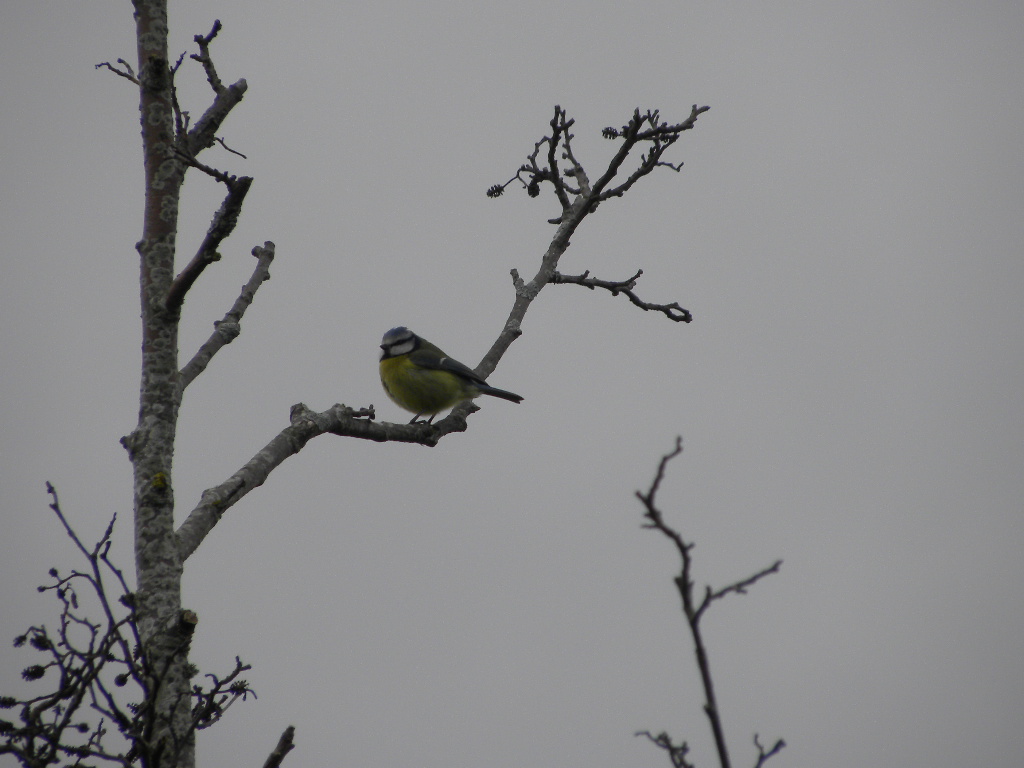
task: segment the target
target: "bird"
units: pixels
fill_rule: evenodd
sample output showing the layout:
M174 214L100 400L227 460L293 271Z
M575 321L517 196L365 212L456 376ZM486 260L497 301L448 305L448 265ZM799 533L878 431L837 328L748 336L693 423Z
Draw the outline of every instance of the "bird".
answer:
M404 326L389 329L384 335L381 343L380 376L383 387L390 399L402 408L415 414L410 425L426 415L428 425L437 413L483 394L518 403L525 399L517 394L490 386L468 366L449 357L435 345L420 337Z

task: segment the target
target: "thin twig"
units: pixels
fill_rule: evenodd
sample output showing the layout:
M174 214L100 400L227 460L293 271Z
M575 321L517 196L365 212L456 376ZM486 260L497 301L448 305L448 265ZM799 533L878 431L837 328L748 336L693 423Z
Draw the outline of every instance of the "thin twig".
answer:
M102 68L106 68L115 74L130 81L137 86L141 84L133 69L129 63L123 59L118 58L117 61L118 64L122 65L123 69L119 69L108 62L104 62L94 65L96 69Z
M552 276L551 283L576 284L592 290L599 288L607 290L615 296L621 293L627 297L635 305L646 311L659 311L675 322L691 322L693 318L691 313L676 302L669 304L658 304L642 301L633 290L636 286L639 278L643 273L643 269L639 269L635 275L623 281L607 281L590 277L589 269L580 275L567 275L557 272Z
M689 745L684 741L678 744L674 744L668 734L663 732L655 736L647 730L636 732L634 736L644 736L657 746L667 752L674 768L694 768L693 764L686 759L689 752Z
M228 146L225 141L221 138L217 136L216 142L222 146L226 151L244 159L248 159L246 155Z
M758 757L756 762L754 768L760 768L773 756L785 748L786 744L783 739L778 739L771 749L766 752L759 740L759 735L755 733L753 739L754 744L758 750Z
M783 560L777 560L774 564L740 581L717 590L712 590L710 586L706 587L705 596L696 613L698 620L713 601L722 598L730 593L741 594L746 594L746 588L768 575L779 572Z

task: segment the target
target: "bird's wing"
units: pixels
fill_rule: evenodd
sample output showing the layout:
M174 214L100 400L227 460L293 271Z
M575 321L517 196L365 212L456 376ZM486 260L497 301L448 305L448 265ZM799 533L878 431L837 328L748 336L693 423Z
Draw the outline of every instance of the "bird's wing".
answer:
M416 350L410 354L410 360L416 365L424 368L447 371L461 377L480 384L486 383L466 365L447 356L437 358L430 354L420 350Z

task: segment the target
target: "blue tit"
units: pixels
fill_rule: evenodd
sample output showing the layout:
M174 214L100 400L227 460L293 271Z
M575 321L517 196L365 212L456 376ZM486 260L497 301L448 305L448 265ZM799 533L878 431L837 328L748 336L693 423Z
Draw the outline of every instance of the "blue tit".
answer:
M381 344L380 376L382 384L388 396L400 407L416 414L410 424L422 416L429 416L428 423L441 411L483 394L489 395L519 403L524 399L516 394L490 386L469 367L449 357L436 346L421 338L405 327L397 327L388 331L383 337Z

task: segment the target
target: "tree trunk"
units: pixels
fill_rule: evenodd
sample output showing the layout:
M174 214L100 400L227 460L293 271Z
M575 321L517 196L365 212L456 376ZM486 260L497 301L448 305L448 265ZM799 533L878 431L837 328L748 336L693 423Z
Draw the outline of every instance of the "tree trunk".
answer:
M141 262L142 361L139 424L127 443L134 469L134 502L137 605L152 711L146 719L152 729L139 743L141 763L150 767L194 766L194 740L189 731L189 688L186 656L195 618L181 611L181 561L174 537L172 463L179 402L177 346L179 308L167 309L166 300L174 275L178 205L185 167L175 152L175 118L172 74L168 57L167 0L133 0L137 29L140 106L145 175L145 201L143 233L137 247Z

